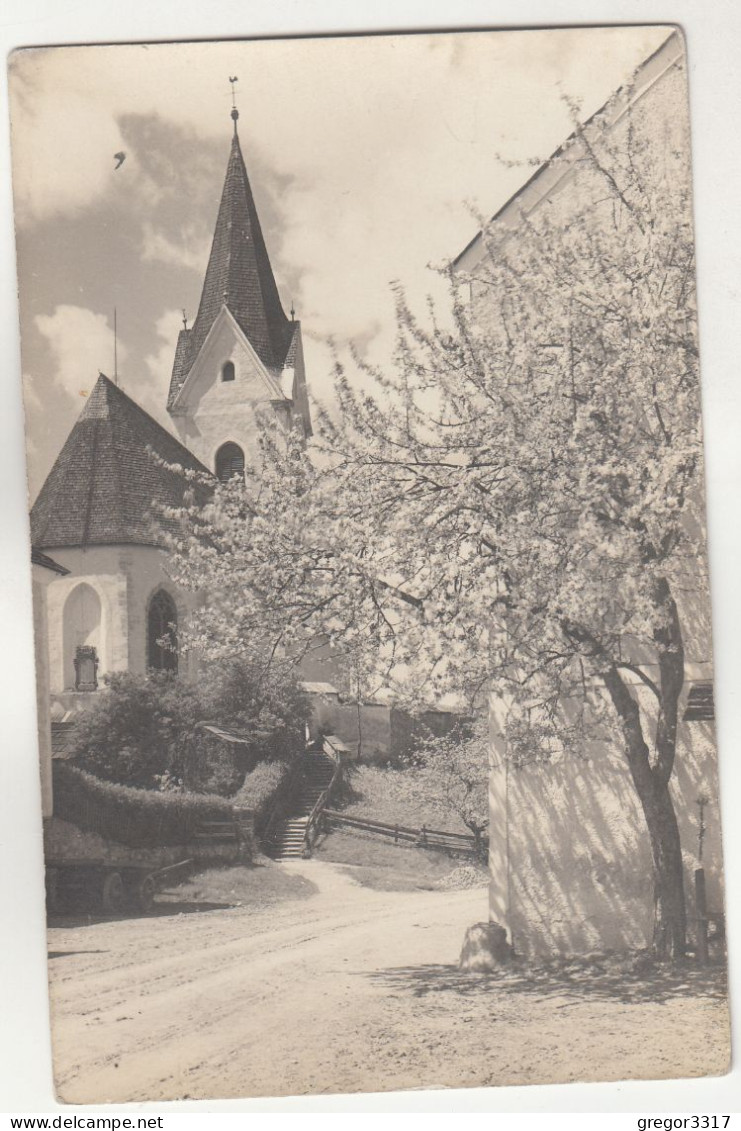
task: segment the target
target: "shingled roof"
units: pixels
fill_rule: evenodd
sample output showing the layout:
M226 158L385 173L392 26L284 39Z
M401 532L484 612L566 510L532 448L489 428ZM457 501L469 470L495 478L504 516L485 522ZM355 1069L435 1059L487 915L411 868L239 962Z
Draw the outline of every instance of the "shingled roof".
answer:
M293 324L284 313L265 244L237 133L235 129L213 240L198 311L193 327L180 332L175 357L168 400L168 410L172 406L221 308L225 303L266 367L274 371L283 367L293 336Z
M102 373L52 468L31 511L31 542L37 548L77 547L98 544L127 544L160 545L164 543L163 530L173 526L158 513L159 506L181 506L187 486L185 477L158 461L207 474L207 470L187 449Z

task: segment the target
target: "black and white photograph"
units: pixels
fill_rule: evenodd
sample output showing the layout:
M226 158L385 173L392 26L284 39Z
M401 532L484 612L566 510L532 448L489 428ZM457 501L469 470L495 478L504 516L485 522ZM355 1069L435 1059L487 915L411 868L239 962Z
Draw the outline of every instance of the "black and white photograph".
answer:
M726 928L701 383L689 90L692 45L678 24L627 25L23 47L7 58L26 460L53 1079L59 1104L99 1105L717 1077L730 1071Z

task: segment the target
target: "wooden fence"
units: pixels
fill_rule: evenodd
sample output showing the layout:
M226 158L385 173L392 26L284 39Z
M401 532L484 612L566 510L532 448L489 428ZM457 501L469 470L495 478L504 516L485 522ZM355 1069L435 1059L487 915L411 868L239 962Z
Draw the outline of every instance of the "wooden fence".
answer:
M345 828L350 831L354 830L391 839L395 843L411 843L421 847L471 855L476 855L479 850L475 837L471 835L430 829L424 826L418 829L361 818L325 808L323 812L323 818L326 828ZM482 855L488 848L488 838L482 837L480 843Z

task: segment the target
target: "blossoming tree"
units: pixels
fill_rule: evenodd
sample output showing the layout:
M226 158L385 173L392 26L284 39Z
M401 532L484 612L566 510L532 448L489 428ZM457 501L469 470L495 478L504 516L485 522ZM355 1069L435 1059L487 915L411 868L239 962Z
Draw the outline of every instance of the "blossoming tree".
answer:
M681 848L670 788L677 752L678 703L684 679L682 604L705 599L700 420L688 168L682 147L658 146L650 133L629 120L616 139L597 123L576 133L575 181L566 218L559 203L521 217L515 232L492 225L483 235L489 253L471 276L451 273L451 311L416 318L398 290L398 340L392 366L373 369L356 358L350 369L337 368L337 405L323 416L318 439L307 448L297 436L265 431L260 467L217 489L211 505L187 513L171 569L178 583L210 594L192 625L191 643L221 655L250 648L270 663L293 663L317 646L347 658L357 687L391 686L408 701L428 702L451 690L475 704L489 694L508 703L507 748L512 761L547 760L600 737L620 746L644 817L653 860L655 899L653 948L659 956L679 956L686 945Z

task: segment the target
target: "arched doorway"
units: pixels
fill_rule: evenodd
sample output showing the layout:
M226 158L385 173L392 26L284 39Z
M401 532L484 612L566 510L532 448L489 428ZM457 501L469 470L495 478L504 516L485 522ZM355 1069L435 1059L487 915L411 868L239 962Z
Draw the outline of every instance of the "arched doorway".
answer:
M215 469L217 478L222 482L226 482L234 476L244 477L245 459L243 450L236 443L228 442L221 446L216 454Z
M147 654L148 668L160 671L178 672L177 637L177 609L171 596L165 590L159 589L150 600L147 623Z
M100 661L102 608L99 595L91 585L83 581L74 588L68 596L64 605L63 620L64 687L79 690L94 690L97 685L98 667Z

